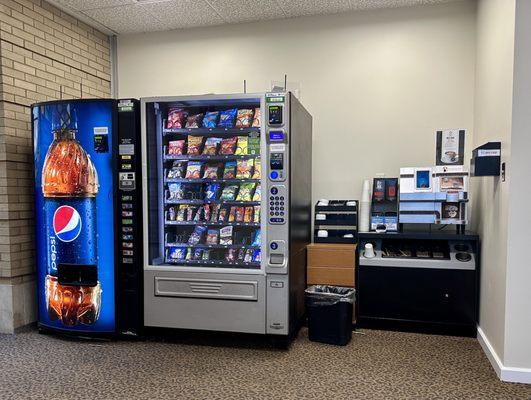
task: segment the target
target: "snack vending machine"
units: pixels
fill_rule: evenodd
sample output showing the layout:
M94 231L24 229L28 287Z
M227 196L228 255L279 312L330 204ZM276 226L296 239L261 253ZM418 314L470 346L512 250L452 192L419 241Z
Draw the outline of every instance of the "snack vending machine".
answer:
M311 161L312 117L290 92L278 93L241 94L148 98L141 100L143 165L144 255L144 317L146 326L269 334L286 339L296 331L304 313L306 246L311 240Z
M139 335L142 329L142 275L141 271L142 247L140 226L135 225L135 217L141 217L141 202L139 156L139 104L137 100L88 99L40 103L32 106L32 123L34 147L35 183L36 258L38 293L38 323L41 330L50 330L87 336L107 336L119 334Z

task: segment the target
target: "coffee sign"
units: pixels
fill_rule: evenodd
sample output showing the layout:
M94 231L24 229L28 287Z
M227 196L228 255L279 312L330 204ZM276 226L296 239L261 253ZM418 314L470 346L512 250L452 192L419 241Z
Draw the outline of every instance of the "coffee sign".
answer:
M436 165L464 165L465 130L453 129L449 129L445 130L441 130L436 132Z

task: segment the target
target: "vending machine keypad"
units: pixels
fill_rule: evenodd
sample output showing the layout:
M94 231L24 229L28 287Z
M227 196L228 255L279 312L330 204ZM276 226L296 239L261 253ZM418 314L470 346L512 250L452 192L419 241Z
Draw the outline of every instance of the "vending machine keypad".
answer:
M285 224L286 211L287 207L286 201L285 186L273 186L270 190L269 197L268 210L269 219L270 223L275 224Z

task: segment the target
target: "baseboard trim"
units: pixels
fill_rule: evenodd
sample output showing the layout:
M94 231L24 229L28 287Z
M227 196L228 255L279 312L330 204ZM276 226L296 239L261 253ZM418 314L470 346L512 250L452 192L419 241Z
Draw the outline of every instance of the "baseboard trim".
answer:
M531 384L531 368L523 368L505 367L482 329L478 326L478 340L482 348L493 368L500 380L507 382Z

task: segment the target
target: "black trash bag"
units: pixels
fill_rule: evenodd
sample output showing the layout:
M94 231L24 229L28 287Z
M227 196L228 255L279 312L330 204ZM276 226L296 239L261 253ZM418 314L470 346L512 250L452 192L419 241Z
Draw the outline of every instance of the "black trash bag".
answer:
M307 305L333 305L342 302L353 304L355 299L355 289L351 288L326 285L314 285L305 290Z

